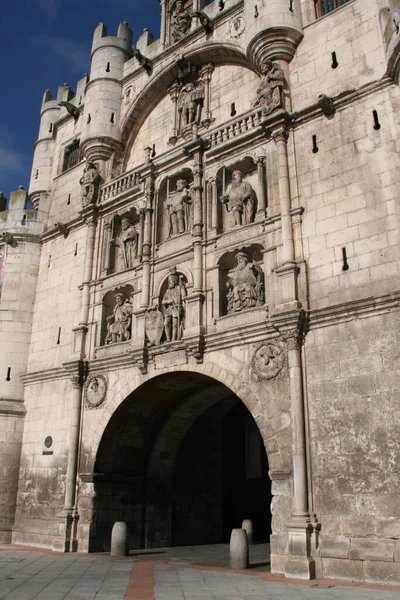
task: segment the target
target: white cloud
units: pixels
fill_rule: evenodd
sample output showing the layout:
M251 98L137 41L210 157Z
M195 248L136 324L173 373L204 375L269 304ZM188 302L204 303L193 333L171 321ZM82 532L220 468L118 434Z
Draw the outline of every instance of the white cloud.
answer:
M33 37L32 40L36 44L48 49L61 58L68 66L71 71L81 73L88 70L89 66L90 48L78 43L73 40L51 36L42 35Z

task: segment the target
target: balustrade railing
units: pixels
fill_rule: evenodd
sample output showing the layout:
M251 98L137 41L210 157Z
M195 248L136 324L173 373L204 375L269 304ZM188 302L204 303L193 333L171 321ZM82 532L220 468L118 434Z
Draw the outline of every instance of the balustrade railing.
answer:
M235 138L259 126L262 119L262 109L260 108L250 113L243 115L238 118L211 132L209 138L211 147L214 147L227 141Z
M101 190L100 200L104 201L130 190L139 189L140 185L140 178L138 172L128 172L108 184L104 185Z

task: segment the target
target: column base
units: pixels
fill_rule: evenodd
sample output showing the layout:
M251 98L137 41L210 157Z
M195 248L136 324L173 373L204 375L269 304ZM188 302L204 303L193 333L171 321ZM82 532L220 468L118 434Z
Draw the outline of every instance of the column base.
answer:
M309 580L315 578L315 562L311 555L311 539L313 531L312 525L309 519L309 515L304 514L301 518L300 515L294 516L292 521L288 525L289 544L288 547L288 555L285 562L285 577Z
M291 578L309 580L316 578L315 569L315 561L311 557L299 556L288 556L285 562L285 578Z
M59 515L58 516L58 535L53 538L52 543L52 550L58 552L62 552L66 553L71 552L76 552L78 548L77 538L76 533L77 529L77 525L79 518L78 514L69 510L67 510Z

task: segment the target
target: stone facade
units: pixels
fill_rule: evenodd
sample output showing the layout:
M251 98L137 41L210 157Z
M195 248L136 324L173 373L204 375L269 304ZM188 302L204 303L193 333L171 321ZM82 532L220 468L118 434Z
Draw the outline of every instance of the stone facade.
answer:
M156 42L146 30L132 49L132 33L125 22L111 38L101 23L94 32L90 75L78 82L76 93L62 85L55 100L45 92L38 142L35 147L29 198L35 210L27 210L27 194L19 189L0 213L1 251L6 254L0 309L2 383L0 405L0 540L69 551L108 550L113 522L127 520L132 548L221 541L225 529L253 513L271 521L271 569L286 576L340 578L361 581L400 582L399 443L399 277L400 71L399 2L392 0L351 0L317 19L314 0L203 2L162 0L161 37ZM260 436L265 452L250 467L238 450L242 438L254 449ZM241 480L226 460L234 452L245 474ZM239 498L235 508L226 496Z

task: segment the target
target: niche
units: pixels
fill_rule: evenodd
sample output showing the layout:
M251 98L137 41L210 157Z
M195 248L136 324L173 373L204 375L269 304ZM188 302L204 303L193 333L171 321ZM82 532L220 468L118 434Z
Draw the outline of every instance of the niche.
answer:
M108 274L117 273L125 270L134 268L139 261L141 256L142 232L140 216L134 207L123 213L115 215L105 222L103 237L103 273Z
M249 157L245 158L219 170L216 177L219 229L226 231L254 222L258 207L258 202L259 184L257 171L257 167L253 159Z
M186 233L191 233L193 220L193 209L194 193L192 189L193 183L193 176L190 169L184 168L177 173L170 177L167 177L162 181L158 191L157 204L157 242L160 243L167 240Z
M228 252L221 257L218 264L219 268L219 316L236 314L245 310L263 306L265 302L265 289L264 274L262 268L263 261L262 246L258 244L253 245Z
M107 292L103 298L102 323L101 322L100 343L101 346L123 342L131 340L132 335L132 320L133 306L132 302L133 290L133 285L127 285L108 292Z

